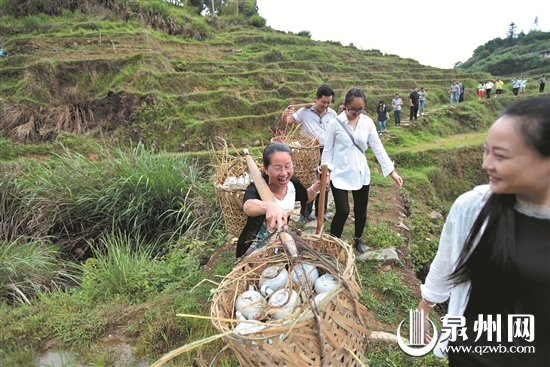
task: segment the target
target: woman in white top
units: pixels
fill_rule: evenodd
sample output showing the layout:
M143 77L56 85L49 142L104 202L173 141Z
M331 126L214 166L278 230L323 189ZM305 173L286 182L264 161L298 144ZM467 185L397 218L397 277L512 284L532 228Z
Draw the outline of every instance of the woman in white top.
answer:
M348 199L348 191L352 191L354 203L355 227L355 248L360 252L365 252L366 248L361 238L367 217L367 209L370 179L370 172L365 155L368 145L370 145L382 167L384 176L391 175L399 188L403 181L396 171L393 163L388 156L381 142L374 121L365 115L366 98L364 92L358 88L353 88L346 94L343 112L336 118L331 120L327 129L327 137L320 164L327 164L330 173L331 185L336 211L330 229L331 234L340 238L350 210Z
M479 186L459 197L452 206L442 232L436 257L432 263L425 284L421 286L422 299L418 307L427 318L431 307L450 298L447 316L462 319L461 332L453 337L440 339L433 353L440 356L448 354L450 366L549 366L550 358L550 199L550 96L522 100L508 106L490 129L485 142L482 167L489 175L489 185ZM481 347L498 348L499 353L478 353ZM530 348L528 353L516 354L506 352L526 350Z

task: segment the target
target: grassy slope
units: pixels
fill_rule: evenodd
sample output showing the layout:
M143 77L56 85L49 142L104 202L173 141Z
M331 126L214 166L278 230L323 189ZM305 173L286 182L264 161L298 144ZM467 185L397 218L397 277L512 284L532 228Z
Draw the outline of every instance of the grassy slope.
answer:
M403 261L387 273L375 264L360 263L359 272L365 291L362 300L373 312L372 326L391 333L416 300L417 282L413 274L432 256L442 219L430 219L426 213L435 208L444 215L456 194L484 180L480 169L478 148L485 130L501 107L510 101L510 97L478 103L473 92L466 95L466 103L454 108L447 108L447 90L451 80L459 78L470 92L485 74L463 74L455 70L444 70L423 66L412 60L315 41L266 29L259 29L213 21L212 38L201 42L144 29L137 24L80 15L55 18L41 17L39 30L31 34L15 26L16 20L6 19L5 24L17 30L5 38L4 47L11 55L1 62L0 106L4 108L20 103L47 113L54 106L75 101L55 101L76 85L95 115L97 127L82 135L66 132L51 134L71 148L90 154L96 149L92 141L98 138L108 144L141 141L148 145L155 143L173 152L203 150L216 135L237 146L249 146L256 140L267 142L278 123L281 109L289 103L310 101L318 84L326 81L336 89L338 103L351 86L363 87L367 92L370 114L378 99L388 100L396 92L406 96L413 85L422 85L429 91L428 107L432 112L407 128L393 130L383 137L384 143L405 179L404 193L408 196L412 215L406 221L411 233L397 232L395 226L400 217L393 214L390 204L397 193L386 180L374 174L369 228L366 234L369 243L395 246L404 254ZM112 365L115 358L106 346L105 337L115 335L136 345L136 355L155 357L182 344L215 333L208 322L175 318L175 312L208 314L209 286L203 285L191 292L190 287L204 278L216 279L230 271L233 253L229 247L209 273L200 268L183 282L168 283L164 291L141 302L129 301L127 296L106 297L99 305L89 303L81 292L44 294L33 305L14 308L3 303L0 313L7 326L0 334L1 348L17 365L30 365L29 357L43 349L61 347L73 350L89 365ZM442 365L431 358L408 359L395 347L375 343L368 357L372 365ZM0 145L1 159L12 159L32 153L41 155L59 148L48 142L29 144L12 140L5 129ZM221 346L218 342L179 360L178 365L190 366L196 356L209 360ZM223 365L236 365L232 356L221 355ZM174 255L161 266L165 269L180 261ZM153 279L167 281L157 271ZM102 43L96 29L102 29ZM231 49L241 49L242 53L232 53Z

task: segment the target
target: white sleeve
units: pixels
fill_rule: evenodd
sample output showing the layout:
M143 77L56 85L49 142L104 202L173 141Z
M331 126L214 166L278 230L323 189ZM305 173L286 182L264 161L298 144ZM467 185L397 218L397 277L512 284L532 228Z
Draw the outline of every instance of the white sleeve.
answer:
M321 160L321 165L326 164L329 170L331 171L334 169L333 156L334 151L335 133L335 128L338 123L336 119L333 119L327 124L326 139Z
M367 141L374 153L378 162L381 165L382 169L383 176L387 176L393 171L395 170L394 162L390 158L385 150L378 134L376 128L373 121L369 119L367 122L368 126L368 134Z
M422 298L438 303L446 301L450 295L453 284L448 278L451 273L455 270L456 264L474 222L479 214L484 199L483 198L488 189L488 185L482 185L460 196L452 206L442 231L440 238L438 251L431 265L425 284L421 285Z

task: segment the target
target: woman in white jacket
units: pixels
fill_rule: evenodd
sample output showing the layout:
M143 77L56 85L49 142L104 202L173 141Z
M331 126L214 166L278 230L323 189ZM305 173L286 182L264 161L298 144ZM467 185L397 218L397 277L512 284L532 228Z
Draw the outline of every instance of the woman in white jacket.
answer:
M441 235L438 252L431 266L425 284L421 285L422 300L418 307L426 317L433 306L450 298L448 312L442 323L449 317L463 322L452 337L440 340L434 351L438 356L449 355L449 366L550 366L550 112L550 96L522 100L508 106L490 129L484 145L483 168L489 174L489 185L479 186L460 196L452 206Z
M369 144L372 148L378 161L381 165L384 176L390 175L399 187L403 184L403 180L397 173L381 142L373 120L365 115L366 98L364 92L358 88L352 88L346 95L344 102L344 108L337 118L330 120L327 129L327 137L320 164L327 164L330 173L331 185L336 210L330 229L331 234L340 238L350 210L348 198L348 191L352 191L354 203L355 227L355 248L362 253L366 251L366 247L361 238L367 217L367 209L370 180L370 172L365 155Z

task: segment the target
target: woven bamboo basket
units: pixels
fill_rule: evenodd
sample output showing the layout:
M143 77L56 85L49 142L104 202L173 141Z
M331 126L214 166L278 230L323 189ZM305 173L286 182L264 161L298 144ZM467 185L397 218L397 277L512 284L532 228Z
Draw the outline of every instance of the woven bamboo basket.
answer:
M225 179L230 176L235 177L240 177L249 171L244 157L239 155L229 155L227 148L216 157L217 161L217 173L214 182L215 192L221 208L227 233L232 237L238 237L242 231L247 221L247 217L243 210L243 200L247 185L228 186L224 184ZM256 158L256 164L260 167L258 160Z
M315 182L317 178L317 168L320 162L321 157L320 154L320 146L304 147L297 147L290 145L289 146L292 152L293 161L295 166L294 171L294 175L307 187Z
M215 190L222 212L227 233L232 237L238 237L242 231L247 221L247 217L243 210L243 199L245 190L227 188L220 184L215 184Z
M338 277L339 284L323 298L316 306L308 289L297 289L296 284L292 287L303 297L308 297L292 314L285 318L276 320L270 317L273 310L267 305L261 322L266 327L260 331L243 335L233 332L236 324L234 307L238 295L245 291L250 284L255 285L257 290L261 272L268 265L283 265L289 267L291 261L286 255L280 242L274 242L246 257L221 281L213 300L211 310L211 318L215 327L223 336L224 343L232 349L242 366L291 366L295 367L326 366L365 366L364 355L368 346L368 337L370 333L362 321L366 316L366 309L357 300L360 288L355 279L355 260L352 248L344 242L332 236L324 235L305 235L299 238L315 250L318 255L302 252L300 261L308 262L316 266L320 274L329 272ZM288 280L287 287L292 286L292 280Z

